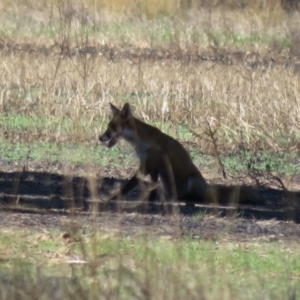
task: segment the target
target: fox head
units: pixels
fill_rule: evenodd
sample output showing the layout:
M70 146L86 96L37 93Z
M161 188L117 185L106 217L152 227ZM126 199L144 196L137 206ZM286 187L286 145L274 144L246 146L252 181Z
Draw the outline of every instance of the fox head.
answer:
M114 146L118 141L119 137L124 137L124 131L130 127L131 121L133 117L129 103L125 103L121 111L120 109L119 109L112 104L110 103L111 110L113 115L111 121L110 121L106 130L100 137L99 135L99 140L102 142L108 142L108 147L110 148Z

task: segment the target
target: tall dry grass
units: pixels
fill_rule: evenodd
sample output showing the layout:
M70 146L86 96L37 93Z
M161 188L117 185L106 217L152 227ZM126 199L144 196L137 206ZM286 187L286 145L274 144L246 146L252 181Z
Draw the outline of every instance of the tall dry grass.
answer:
M197 134L196 142L205 149L211 148L206 136L208 124L216 130L221 148L225 151L236 151L242 144L248 149L263 149L275 151L298 151L300 123L299 78L291 69L281 65L276 65L266 68L252 69L243 64L232 66L226 66L217 62L209 62L185 64L177 61L146 61L135 63L127 59L116 62L93 56L66 58L56 57L49 58L42 55L23 54L0 57L2 66L0 108L2 113L11 113L43 116L46 118L56 120L59 128L59 121L68 118L74 123L74 129L77 133L91 139L91 134L95 136L103 130L102 125L108 118L110 101L120 106L126 101L130 102L134 108L136 115L148 122L160 122L162 127L164 122L175 124L181 124ZM91 131L87 134L85 128L80 128L80 119L88 118ZM48 137L52 135L60 139L59 131L45 133ZM69 139L75 139L70 135Z
M24 0L20 0L14 3L2 0L0 3L2 8L8 8L27 7L31 9L37 9L42 10L43 8L55 5L58 3L65 5L71 4L75 7L78 6L90 8L93 10L106 10L111 13L126 14L134 14L137 16L142 16L148 18L152 18L161 15L180 14L184 14L190 10L193 10L201 8L209 8L214 9L218 8L236 10L251 10L256 12L267 11L272 12L282 10L290 11L299 8L299 1L283 0L254 0L250 1L244 0L227 0L223 1L219 0L210 1L206 0L166 0L162 1L140 0L115 0L111 1L97 0L70 0L66 1L54 0L48 1Z

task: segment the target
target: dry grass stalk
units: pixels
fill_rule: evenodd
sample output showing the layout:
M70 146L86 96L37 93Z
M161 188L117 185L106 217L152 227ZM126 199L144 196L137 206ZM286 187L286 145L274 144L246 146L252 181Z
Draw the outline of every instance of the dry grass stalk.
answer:
M241 65L228 67L218 63L204 62L200 65L166 61L154 62L143 61L137 65L128 60L113 62L100 57L78 56L71 58L55 56L50 60L42 55L26 54L7 56L2 54L1 63L3 70L1 77L2 89L0 102L2 114L6 112L31 116L43 116L53 121L52 132L39 132L43 135L53 136L56 140L90 137L101 131L99 119L104 120L108 117L109 109L107 104L110 100L118 105L129 100L137 110L137 114L147 121L178 122L188 122L190 128L195 128L195 132L206 132L206 119L213 118L220 126L216 135L222 146L221 151L237 151L242 140L239 132L243 132L244 146L248 149L253 148L280 151L297 150L299 131L299 119L300 111L298 77L288 68L278 65L263 69L252 70L249 78L249 69ZM69 120L74 125L68 137L60 136L62 120ZM199 140L199 145L203 148L207 147L206 142ZM81 124L83 118L89 121L86 125ZM171 125L171 130L176 136L176 130ZM285 143L278 143L283 139Z

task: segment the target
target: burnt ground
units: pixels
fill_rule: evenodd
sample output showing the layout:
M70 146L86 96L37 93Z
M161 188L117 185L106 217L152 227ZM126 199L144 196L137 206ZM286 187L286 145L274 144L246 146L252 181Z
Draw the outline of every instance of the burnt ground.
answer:
M105 177L99 176L87 178L77 172L67 175L50 168L46 171L42 168L32 171L24 170L18 171L0 171L0 228L8 227L26 227L38 230L45 228L58 228L64 230L71 224L77 224L85 231L89 231L93 225L105 232L121 234L127 236L136 236L146 232L159 236L190 236L196 238L215 239L228 236L235 239L243 240L251 238L276 239L295 239L300 236L300 191L289 191L272 187L229 183L229 185L217 185L212 182L211 187L214 192L213 203L207 199L195 204L162 202L158 200L150 204L139 201L141 191L135 190L124 200L112 202L108 205L104 200L116 186L124 184L125 180L115 178L119 176L116 172L114 177ZM96 210L97 217L91 217Z

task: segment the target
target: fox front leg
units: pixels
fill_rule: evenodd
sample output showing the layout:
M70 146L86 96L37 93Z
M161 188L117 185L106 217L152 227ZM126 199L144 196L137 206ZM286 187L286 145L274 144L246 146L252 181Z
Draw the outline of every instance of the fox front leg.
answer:
M152 182L156 184L157 186L158 178L158 172L152 170L152 168L150 160L148 160L144 163L141 163L139 169L135 174L125 185L121 190L120 192L113 196L110 200L115 200L120 199L124 197L136 187L142 179L140 178L145 176L150 175ZM156 188L151 191L149 196L148 199L153 201L156 197Z
M121 196L123 197L125 196L138 185L139 181L139 179L136 173L125 185L122 189L121 192Z
M138 185L139 181L139 179L136 173L125 185L121 190L120 192L119 192L109 199L109 201L120 199L121 199L125 196Z

